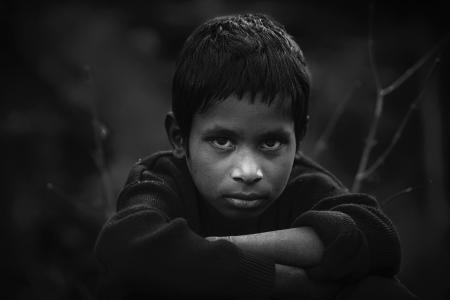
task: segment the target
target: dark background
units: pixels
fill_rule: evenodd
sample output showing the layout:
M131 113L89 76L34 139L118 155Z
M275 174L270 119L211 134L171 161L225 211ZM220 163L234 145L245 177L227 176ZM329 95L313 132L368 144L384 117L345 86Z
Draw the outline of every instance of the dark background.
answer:
M163 127L164 117L170 106L170 90L175 58L185 39L194 28L211 17L230 13L257 12L267 13L283 24L303 48L313 76L310 129L302 146L305 152L336 174L347 186L351 187L367 134L375 101L375 87L369 64L367 46L369 15L369 1L328 4L311 1L198 1L77 2L73 1L13 1L0 3L2 44L0 53L1 95L0 113L2 190L0 216L3 223L1 239L2 257L1 269L7 279L3 293L10 293L10 299L91 299L99 271L91 251L101 226L114 210L114 200L123 184L130 167L138 158L169 147ZM448 141L449 129L449 50L442 46L440 66L426 84L425 94L411 116L400 139L384 163L362 186L362 191L376 195L381 202L411 186L413 190L385 204L384 209L396 225L402 242L403 262L399 277L408 288L423 299L448 299L450 272ZM419 4L374 4L374 53L381 84L386 87L448 34L449 23L442 4L426 1ZM432 58L400 87L387 97L371 162L386 148L411 103L420 92ZM317 141L337 108L351 90L352 94L324 149L317 151Z

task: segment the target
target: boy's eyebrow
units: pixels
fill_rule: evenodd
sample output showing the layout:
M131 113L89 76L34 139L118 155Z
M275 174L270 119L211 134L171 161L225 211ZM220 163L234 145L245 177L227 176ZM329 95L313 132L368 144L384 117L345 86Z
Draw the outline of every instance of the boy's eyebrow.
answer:
M286 138L286 139L290 137L290 133L286 130L283 128L277 128L275 129L269 130L261 134L261 136L265 138L274 137L281 137Z
M202 133L205 135L221 135L233 137L239 136L237 132L232 130L218 125L214 125L212 128L208 128Z
M203 133L205 135L222 135L232 137L237 137L239 136L239 132L233 130L228 128L223 127L219 125L216 125L211 128L206 129ZM272 129L265 131L260 134L260 137L264 138L273 137L278 137L280 136L286 138L286 139L290 137L290 135L289 131L283 128L275 128L277 129Z

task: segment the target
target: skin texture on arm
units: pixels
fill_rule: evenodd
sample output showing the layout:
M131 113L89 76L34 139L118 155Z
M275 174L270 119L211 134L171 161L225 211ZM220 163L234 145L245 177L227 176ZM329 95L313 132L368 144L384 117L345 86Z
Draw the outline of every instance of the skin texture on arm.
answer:
M316 266L320 263L324 251L324 247L320 239L313 229L309 227L299 227L281 230L245 235L221 237L207 237L208 240L225 239L235 244L242 249L270 258L279 264L304 268Z

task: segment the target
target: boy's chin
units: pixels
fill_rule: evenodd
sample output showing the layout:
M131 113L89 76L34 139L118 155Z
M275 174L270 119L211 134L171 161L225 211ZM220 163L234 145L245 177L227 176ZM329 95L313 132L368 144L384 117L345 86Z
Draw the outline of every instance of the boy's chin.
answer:
M242 220L253 219L258 217L264 212L266 207L261 206L259 207L254 207L256 208L248 207L243 208L239 207L231 207L221 208L219 211L221 215L228 219L237 220Z
M223 216L228 219L239 221L257 218L259 216L263 213L261 212L231 212L233 213L228 212L226 213L222 213Z

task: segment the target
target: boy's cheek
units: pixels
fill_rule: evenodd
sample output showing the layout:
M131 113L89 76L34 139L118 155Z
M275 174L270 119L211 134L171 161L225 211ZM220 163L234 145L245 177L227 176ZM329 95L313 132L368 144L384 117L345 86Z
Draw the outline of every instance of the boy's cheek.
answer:
M200 151L192 155L189 163L190 165L191 175L199 180L217 181L221 177L225 176L225 167L223 162L217 156L213 155L208 151Z
M269 180L274 191L274 192L278 194L277 197L283 191L286 186L290 176L292 170L292 166L293 162L287 161L283 161L285 162L280 162L272 164L267 169L267 180Z

